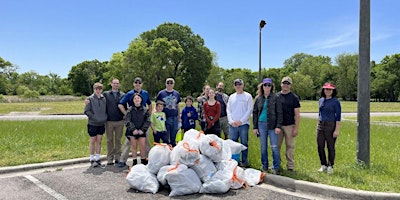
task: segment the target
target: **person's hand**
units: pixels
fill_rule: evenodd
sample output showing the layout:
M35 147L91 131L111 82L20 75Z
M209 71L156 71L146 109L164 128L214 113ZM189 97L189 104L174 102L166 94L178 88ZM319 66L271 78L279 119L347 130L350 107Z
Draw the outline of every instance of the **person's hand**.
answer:
M139 135L143 135L145 133L141 130L138 130Z
M134 130L133 133L133 135L138 135L138 131L136 130Z
M86 97L84 101L85 105L86 105L90 103L90 101L88 97L87 98Z
M157 132L158 131L153 131L153 135L154 133L156 136Z
M253 129L253 133L256 137L257 135L258 137L259 133L258 129Z
M281 129L279 128L275 128L275 134L277 134L277 135L281 133Z
M333 138L337 138L339 135L339 131L335 130L333 133Z
M191 113L189 111L187 114L188 117L191 117Z
M292 137L296 137L298 134L298 129L294 128L292 132Z

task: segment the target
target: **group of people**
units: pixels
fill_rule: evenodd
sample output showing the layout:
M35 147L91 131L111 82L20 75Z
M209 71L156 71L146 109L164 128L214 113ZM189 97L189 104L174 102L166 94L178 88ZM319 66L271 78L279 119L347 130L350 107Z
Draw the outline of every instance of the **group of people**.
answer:
M260 144L262 170L278 174L281 168L280 150L284 139L286 147L285 155L287 162L286 166L289 173L295 170L294 159L295 138L298 134L300 117L300 102L298 96L291 91L293 80L289 77L284 77L281 81L281 91L275 93L273 79L265 78L258 86L257 94L254 103L252 95L244 90L244 81L240 79L235 79L233 85L235 92L229 96L223 92L224 83L219 82L215 89L205 84L202 94L197 98L198 106L197 110L193 105L194 98L190 96L185 97L185 105L181 113L179 106L181 99L179 93L174 88L175 81L172 77L165 80L166 88L160 91L156 98L156 105L154 113L148 92L142 89L142 78L134 78L134 89L125 94L119 90L119 79L113 79L111 83L111 90L102 93L102 83L95 83L93 87L94 93L85 100L85 113L88 117L88 133L90 137L89 149L90 153L90 162L93 167L101 165L100 155L102 135L106 132L107 140L107 165L116 164L120 167L125 167L129 154L129 149L132 148L133 165L137 163L137 144L139 142L141 163L146 164L150 147L148 131L152 129L154 141L166 143L174 147L176 143L175 138L179 129L185 132L190 129L195 128L197 119L202 131L206 134L212 134L239 142L248 148L248 136L250 125L250 116L253 115L253 134L259 138ZM333 173L333 168L335 157L335 142L339 134L341 109L339 101L336 97L337 93L336 87L331 83L325 83L321 89L321 97L319 101L319 117L317 129L317 147L321 165L319 172ZM241 151L240 167L248 167L248 149ZM270 169L268 158L268 137L271 146L273 162ZM126 128L125 134L127 138L121 149L121 140L124 124ZM326 158L325 145L328 149L328 161Z

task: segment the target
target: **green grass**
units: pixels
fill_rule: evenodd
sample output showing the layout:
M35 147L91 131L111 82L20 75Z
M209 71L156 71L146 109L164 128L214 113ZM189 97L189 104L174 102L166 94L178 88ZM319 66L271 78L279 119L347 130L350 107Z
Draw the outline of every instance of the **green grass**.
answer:
M317 152L315 131L317 120L302 117L300 125L299 135L296 139L295 156L296 174L287 174L284 169L282 175L302 180L361 190L385 192L400 192L400 185L395 182L400 179L400 172L398 167L400 163L400 143L395 139L400 131L400 127L396 127L376 125L371 125L370 148L370 168L356 164L356 146L357 142L356 123L345 121L341 123L340 135L336 144L336 162L333 174L320 173L316 172L320 166ZM75 158L88 157L88 144L89 138L86 132L86 120L56 120L46 121L34 120L32 121L0 121L0 151L2 155L0 159L0 167L60 160ZM261 169L259 140L249 131L249 160L252 168ZM283 145L281 154L283 159L281 165L286 169L286 162L284 154L285 145ZM106 154L106 142L103 138L102 147L102 154Z
M370 116L370 122L400 122L400 116ZM357 117L345 117L346 120L357 120Z
M370 102L370 111L373 112L399 112L400 110L400 102ZM316 101L302 101L300 102L301 106L301 112L318 112L318 102ZM353 101L341 101L342 112L357 112L357 108L358 106L357 102Z

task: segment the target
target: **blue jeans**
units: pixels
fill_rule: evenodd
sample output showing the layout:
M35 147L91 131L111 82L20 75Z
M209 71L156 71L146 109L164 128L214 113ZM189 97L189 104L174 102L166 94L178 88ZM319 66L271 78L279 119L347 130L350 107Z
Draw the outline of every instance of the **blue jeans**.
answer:
M238 127L234 127L230 125L229 126L229 138L234 141L238 142L239 137L240 139L240 143L247 147L248 147L248 136L249 126L248 124L245 124ZM242 151L242 156L241 163L244 165L248 165L248 148L247 149Z
M280 153L278 145L278 140L279 134L276 134L274 129L267 130L267 122L260 122L259 120L258 125L259 137L261 148L261 157L262 169L264 170L268 170L269 165L268 158L268 135L270 138L270 142L272 151L273 165L273 169L279 170L280 166Z
M178 118L176 117L170 117L166 119L166 125L167 135L169 139L169 144L171 144L174 148L176 145L176 135L178 131Z

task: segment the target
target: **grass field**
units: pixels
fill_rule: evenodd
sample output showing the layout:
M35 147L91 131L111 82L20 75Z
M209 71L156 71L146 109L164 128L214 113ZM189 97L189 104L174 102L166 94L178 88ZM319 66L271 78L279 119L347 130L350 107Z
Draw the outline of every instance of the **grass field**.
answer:
M284 169L282 175L302 180L361 190L388 192L400 192L400 185L395 182L400 179L400 172L398 167L400 163L400 142L392 139L400 133L400 128L376 125L371 125L371 153L370 157L371 163L369 168L357 164L355 160L357 143L356 124L352 122L342 122L340 133L337 143L337 154L334 174L318 173L317 170L320 166L316 146L315 132L316 124L316 119L301 118L299 134L296 140L295 156L296 174L287 174ZM2 155L0 159L0 167L68 159L75 158L88 157L88 144L89 138L86 132L86 120L63 120L35 121L0 121L1 128L0 133L0 151ZM261 167L258 139L250 132L249 137L249 159L251 167L257 169ZM102 155L106 151L104 138L102 144ZM282 159L282 167L286 169L286 160ZM281 154L284 159L284 145Z

